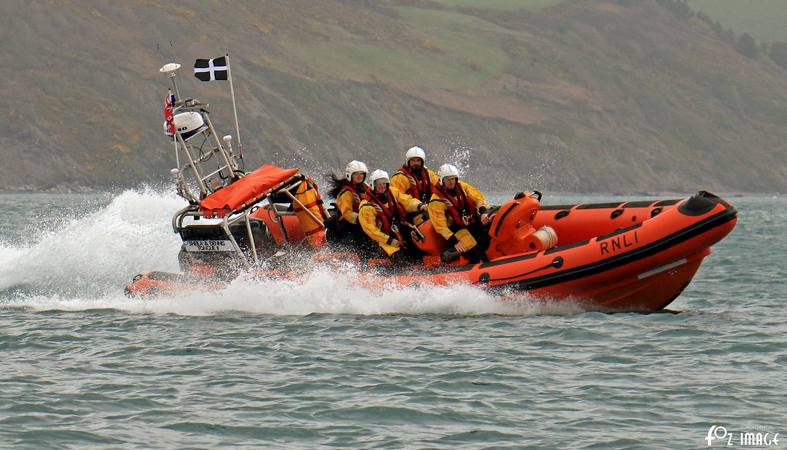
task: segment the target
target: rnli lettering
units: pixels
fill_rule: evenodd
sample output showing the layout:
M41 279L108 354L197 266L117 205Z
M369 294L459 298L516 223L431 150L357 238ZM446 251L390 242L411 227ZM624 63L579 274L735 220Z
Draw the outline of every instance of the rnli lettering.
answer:
M610 238L600 243L600 251L601 255L611 253L634 246L639 243L637 232L635 231L632 233L628 233Z

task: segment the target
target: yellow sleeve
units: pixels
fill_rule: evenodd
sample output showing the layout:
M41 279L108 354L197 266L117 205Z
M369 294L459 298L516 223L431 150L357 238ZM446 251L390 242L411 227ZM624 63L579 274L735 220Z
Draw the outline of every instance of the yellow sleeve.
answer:
M434 185L438 184L439 180L439 178L436 173L432 171L433 170L427 168L426 170L427 170L431 184Z
M417 212L421 204L419 200L393 187L390 187L391 192L398 203L402 205L403 209L408 213Z
M353 224L357 224L358 215L353 209L353 194L348 191L342 191L338 196L336 200L336 205L342 217L348 222Z
M410 186L410 182L408 177L404 173L398 172L392 176L390 182L390 188L398 190L399 192L406 193Z
M399 249L389 244L391 237L383 232L377 225L377 209L371 204L363 200L360 206L358 216L358 220L364 232L382 248L389 256Z
M446 240L450 240L454 233L449 229L446 216L446 212L447 206L441 198L434 193L428 206L429 217L435 230Z
M488 209L488 205L486 201L485 197L478 189L471 185L462 181L460 181L462 187L469 198L472 199L478 209L483 207Z

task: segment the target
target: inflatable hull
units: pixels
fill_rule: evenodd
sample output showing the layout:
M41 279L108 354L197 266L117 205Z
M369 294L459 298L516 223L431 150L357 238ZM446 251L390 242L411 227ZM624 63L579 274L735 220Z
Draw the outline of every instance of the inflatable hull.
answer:
M547 250L506 256L482 263L431 267L417 267L392 275L368 274L361 277L361 283L371 288L383 288L392 284L405 286L422 285L447 285L461 283L476 285L501 296L526 291L532 298L547 301L572 301L589 310L651 312L663 309L678 297L696 273L703 259L711 253L710 247L725 237L735 226L738 212L731 204L712 194L701 192L684 200L673 200L542 206L535 219L536 226L550 226L558 233L558 245ZM194 287L193 278L156 275L165 281L154 280L144 274L127 287L127 293L145 295L152 287L155 292L169 292Z
M397 277L397 283L408 284L415 282L440 284L471 283L502 293L526 290L534 298L556 301L569 300L583 304L588 309L610 311L657 311L664 308L677 298L690 282L704 258L711 253L710 247L725 237L736 226L737 212L733 206L712 194L702 193L684 200L619 203L575 205L541 208L535 223L553 227L561 238L558 246L544 251L504 257L492 261L458 267L451 272L440 273L441 267L431 272Z

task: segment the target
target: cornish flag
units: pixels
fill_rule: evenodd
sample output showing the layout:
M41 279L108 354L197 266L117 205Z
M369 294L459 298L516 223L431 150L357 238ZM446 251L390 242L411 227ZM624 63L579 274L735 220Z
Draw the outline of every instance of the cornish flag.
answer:
M226 62L226 57L222 56L214 59L196 59L194 66L194 71L195 77L202 81L227 80L228 78L228 68Z

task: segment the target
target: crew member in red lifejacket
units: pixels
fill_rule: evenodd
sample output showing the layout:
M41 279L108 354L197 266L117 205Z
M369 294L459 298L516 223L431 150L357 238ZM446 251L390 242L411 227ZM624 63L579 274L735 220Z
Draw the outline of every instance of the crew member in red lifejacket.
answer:
M473 262L483 258L489 240L486 228L491 221L487 203L485 197L478 189L463 181L459 181L459 171L454 165L444 164L438 169L439 183L433 187L434 192L429 203L429 216L435 230L448 241L449 247L442 256L445 261L455 260L459 255L466 254Z
M354 160L346 164L344 178L340 178L335 175L331 176L334 185L329 194L336 199L336 207L338 214L330 223L328 229L328 239L333 242L337 242L349 239L359 245L366 240L358 222L358 212L363 197L370 191L368 186L365 182L368 172L366 164L360 161Z
M421 147L416 146L411 148L406 152L405 159L405 163L391 178L391 187L396 189L400 192L405 193L417 199L423 203L429 203L433 192L432 186L438 183L439 180L436 174L425 166L425 161L426 157L425 152ZM418 214L413 217L413 222L418 226L424 219L422 214Z
M359 222L363 230L369 238L376 242L385 255L395 262L413 262L420 256L416 247L410 241L410 230L415 228L407 220L407 214L419 211L425 211L428 206L407 194L399 192L394 186L389 187L390 181L388 175L385 171L377 169L370 176L370 182L373 186L372 190L361 203L359 211ZM382 252L378 252L382 257Z

